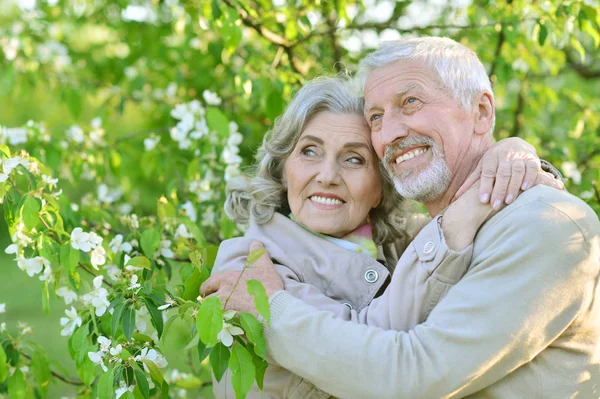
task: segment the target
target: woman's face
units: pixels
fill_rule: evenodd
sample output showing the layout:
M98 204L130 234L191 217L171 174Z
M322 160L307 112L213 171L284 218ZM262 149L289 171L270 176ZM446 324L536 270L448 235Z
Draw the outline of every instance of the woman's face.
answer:
M369 130L362 116L347 114L338 115L327 111L322 111L313 116L305 127L293 151L285 163L283 182L287 188L288 200L292 214L298 221L314 231L336 237L342 237L366 222L369 211L380 203L382 192L382 181L378 166L378 162L371 143Z

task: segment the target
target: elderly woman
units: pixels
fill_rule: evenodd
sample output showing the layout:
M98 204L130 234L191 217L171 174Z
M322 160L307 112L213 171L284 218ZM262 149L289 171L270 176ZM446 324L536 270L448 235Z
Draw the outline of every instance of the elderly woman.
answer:
M247 177L234 181L228 186L227 213L233 220L250 224L245 236L225 241L221 245L212 273L243 269L250 241L260 239L270 254L284 282L287 291L317 308L334 312L338 317L363 323L369 316L361 311L375 298L383 292L398 258L427 219L416 215L399 195L385 173L380 172L380 164L371 144L369 127L364 123L362 99L354 96L344 80L337 78L320 78L310 82L301 89L266 137L258 152L256 169ZM445 239L463 247L470 243L481 223L490 215L491 207L480 203L476 190L470 190L458 201L447 209L446 215L476 215L465 222L444 226ZM329 397L310 383L272 363L267 370L262 395L256 387L249 397L287 398ZM215 387L216 398L235 398L227 375ZM512 177L522 179L524 175Z

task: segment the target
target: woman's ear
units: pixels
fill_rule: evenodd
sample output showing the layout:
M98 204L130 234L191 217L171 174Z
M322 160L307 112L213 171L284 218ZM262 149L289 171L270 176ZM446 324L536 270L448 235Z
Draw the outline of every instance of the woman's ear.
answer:
M476 97L476 103L477 109L475 114L474 133L479 135L483 135L488 133L493 127L494 123L495 113L494 100L490 92L485 92Z

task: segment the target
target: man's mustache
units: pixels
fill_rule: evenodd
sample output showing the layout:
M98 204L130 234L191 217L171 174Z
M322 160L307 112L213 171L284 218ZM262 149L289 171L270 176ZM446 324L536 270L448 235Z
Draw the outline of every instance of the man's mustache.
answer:
M387 165L395 161L394 156L400 151L413 147L422 145L426 145L432 148L432 151L437 152L437 147L436 143L432 139L428 137L421 136L419 137L408 137L398 141L391 145L386 146L384 156L384 164Z

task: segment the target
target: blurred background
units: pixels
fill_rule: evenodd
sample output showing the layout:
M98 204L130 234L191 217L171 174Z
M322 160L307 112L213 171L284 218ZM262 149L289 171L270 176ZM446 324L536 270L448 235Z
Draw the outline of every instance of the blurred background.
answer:
M208 244L217 245L221 240L241 233L242 228L227 220L222 211L226 181L252 163L254 151L292 94L308 79L320 75L354 71L358 60L385 40L424 35L448 36L476 50L487 69L496 94L497 116L496 138L521 137L535 146L540 156L556 165L568 179L567 188L600 213L600 14L598 1L586 0L553 1L387 0L276 0L0 0L0 141L14 149L25 148L55 172L66 213L89 209L81 218L101 222L117 214L147 217L157 214L157 202L162 196L184 203L183 212L198 224ZM51 294L50 315L43 313L39 281L20 271L11 256L0 251L0 302L7 305L0 318L11 329L23 329L19 322L32 326L33 337L54 360L53 366L65 375L77 375L67 350L67 339L60 336L59 319L65 309L62 301ZM175 327L165 349L175 381L180 373L188 373L171 396L184 396L196 389L194 396L210 397L210 389L198 388L208 378L205 369L177 355L189 340L189 332ZM75 387L59 382L52 384L49 397L76 396ZM12 243L5 224L0 221L0 249Z

